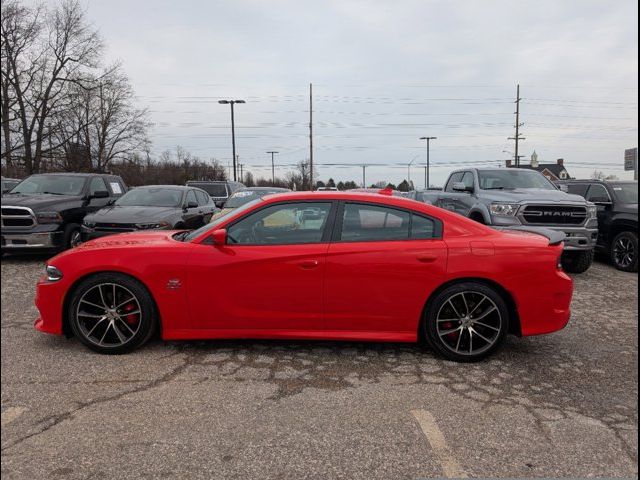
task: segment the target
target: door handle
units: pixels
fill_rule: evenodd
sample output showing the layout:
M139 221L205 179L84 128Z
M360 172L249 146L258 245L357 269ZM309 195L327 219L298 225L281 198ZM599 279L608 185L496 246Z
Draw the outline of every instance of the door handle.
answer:
M311 269L316 268L319 264L318 260L309 260L307 261L303 261L299 263L300 268L305 269Z
M422 263L431 263L437 260L437 255L431 254L422 254L424 255L419 255L417 256L417 260Z

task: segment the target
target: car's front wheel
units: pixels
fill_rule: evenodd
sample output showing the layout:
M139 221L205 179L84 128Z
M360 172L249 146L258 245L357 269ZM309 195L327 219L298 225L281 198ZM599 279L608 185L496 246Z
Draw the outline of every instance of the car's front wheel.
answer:
M430 301L422 323L423 332L428 343L433 349L448 359L460 362L471 362L481 360L494 352L504 340L509 327L509 311L503 298L494 288L479 282L463 282L446 288Z
M626 231L620 233L613 239L610 250L611 260L614 266L620 270L630 272L638 272L638 235L634 232Z
M103 273L92 276L81 282L72 294L69 304L68 317L72 331L84 345L99 353L112 354L126 353L144 344L154 332L156 321L156 312L153 300L145 287L137 281L127 276L115 273Z

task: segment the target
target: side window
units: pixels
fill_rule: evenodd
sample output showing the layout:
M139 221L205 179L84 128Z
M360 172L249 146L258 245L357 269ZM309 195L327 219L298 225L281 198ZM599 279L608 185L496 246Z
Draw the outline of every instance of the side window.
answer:
M566 184L567 190L568 193L573 194L579 195L583 197L586 197L587 190L589 186L588 184Z
M198 202L194 190L190 190L187 192L186 199L186 205L187 205L192 202L198 204Z
M414 214L411 215L410 238L413 239L431 239L437 237L436 229L436 225L434 220Z
M210 199L209 195L204 192L196 190L195 193L198 200L198 205L203 206L208 205L210 201Z
M610 202L611 200L609 195L606 189L603 185L599 184L592 184L589 189L586 199L591 202Z
M94 192L101 191L105 191L109 192L104 181L101 177L94 177L93 179L92 177L89 187L89 194L92 195L96 193Z
M341 235L341 241L363 241L404 240L409 238L410 213L390 208L372 205L346 203L344 210Z
M315 243L321 242L331 207L331 203L305 203L289 203L270 206L251 214L232 225L227 230L228 243L233 244L266 245L277 245Z
M474 187L474 180L473 173L471 172L465 172L463 176L461 181L465 184L465 187L472 188Z
M465 172L458 172L451 175L445 189L446 192L453 192L453 184L462 181L463 176Z

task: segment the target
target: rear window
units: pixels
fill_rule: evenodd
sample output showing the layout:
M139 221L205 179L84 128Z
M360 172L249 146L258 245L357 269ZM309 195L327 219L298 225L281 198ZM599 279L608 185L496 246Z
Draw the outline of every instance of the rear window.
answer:
M197 187L205 191L212 197L227 197L227 191L226 184L222 183L206 183L190 182L189 186Z

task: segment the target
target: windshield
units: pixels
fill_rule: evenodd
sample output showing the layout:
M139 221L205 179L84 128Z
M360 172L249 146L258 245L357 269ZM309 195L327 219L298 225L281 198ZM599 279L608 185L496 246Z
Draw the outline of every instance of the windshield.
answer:
M119 206L138 206L161 207L180 207L182 203L182 190L158 187L159 188L142 188L138 187L128 192L114 203Z
M501 170L479 170L478 175L481 189L485 190L530 188L535 189L557 190L555 186L543 175L536 171L512 168Z
M250 209L262 200L259 198L245 204L238 208L233 210L229 209L226 214L221 215L216 217L217 218L212 218L211 222L203 226L198 229L191 232L182 239L186 242L190 241L196 238L209 231L216 230L214 229L229 217L227 216L231 213L236 214Z
M196 182L189 182L188 185L190 186L199 188L205 191L212 197L227 197L227 191L225 183L218 183Z
M227 201L224 205L225 209L230 208L236 208L247 203L252 201L260 197L271 194L280 193L287 191L282 189L275 189L271 190L267 189L265 190L240 190L235 192Z
M622 183L620 184L613 184L612 187L616 197L618 198L620 202L630 204L638 204L638 183Z
M12 194L45 194L68 195L80 195L83 189L87 177L56 175L35 175L27 178L14 187L10 192Z

